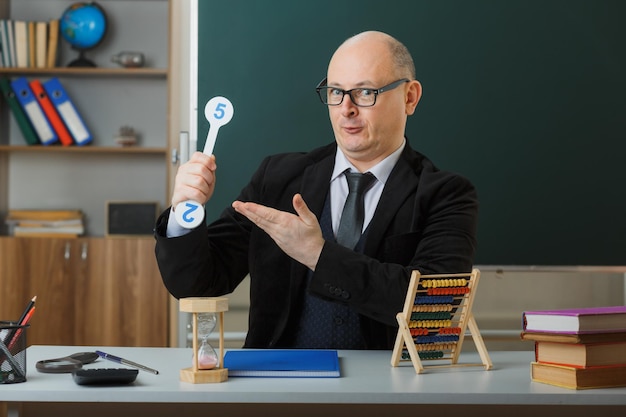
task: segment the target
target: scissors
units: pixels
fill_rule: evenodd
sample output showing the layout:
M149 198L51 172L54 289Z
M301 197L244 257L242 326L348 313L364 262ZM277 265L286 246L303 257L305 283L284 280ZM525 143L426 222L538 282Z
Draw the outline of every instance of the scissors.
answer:
M81 368L85 364L91 363L100 357L96 352L80 352L64 357L45 360L41 360L36 363L36 369L42 373L70 373Z

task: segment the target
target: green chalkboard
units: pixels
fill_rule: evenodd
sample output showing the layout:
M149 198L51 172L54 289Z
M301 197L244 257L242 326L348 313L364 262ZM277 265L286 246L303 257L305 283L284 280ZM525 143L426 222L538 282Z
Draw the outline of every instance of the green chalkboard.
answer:
M218 186L213 200L207 205L210 220L231 203L266 154L288 151L305 151L334 140L326 109L319 101L313 88L325 76L327 63L336 47L351 34L370 29L386 31L404 42L413 54L424 93L415 115L410 118L406 133L412 146L429 156L440 168L462 173L476 184L480 201L478 265L557 265L626 266L626 171L623 167L626 139L626 1L588 0L369 0L351 1L333 0L199 1L199 110L214 95L229 97L236 111L231 123L221 128L215 150L218 161ZM200 111L198 126L200 144L209 126Z

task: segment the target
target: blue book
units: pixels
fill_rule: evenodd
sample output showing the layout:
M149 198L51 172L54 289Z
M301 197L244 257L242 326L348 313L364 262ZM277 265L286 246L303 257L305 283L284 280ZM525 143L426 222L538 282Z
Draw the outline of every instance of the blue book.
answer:
M306 377L310 378L331 377L340 377L340 371L338 354L336 350L277 349L244 349L227 351L224 357L224 368L228 368L228 375L234 377Z
M24 77L19 77L11 82L11 87L15 94L16 99L20 104L32 125L39 138L40 143L44 145L48 145L58 141L58 137L35 96L30 87L28 79Z
M45 90L50 100L56 108L58 113L73 137L74 141L77 145L85 145L91 142L93 137L73 103L65 89L58 78L54 77L42 83Z

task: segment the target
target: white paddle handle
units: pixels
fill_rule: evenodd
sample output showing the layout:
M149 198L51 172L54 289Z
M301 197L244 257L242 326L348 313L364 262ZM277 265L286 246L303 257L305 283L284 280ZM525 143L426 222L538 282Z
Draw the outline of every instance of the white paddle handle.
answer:
M203 153L210 156L213 152L217 137L218 132L220 127L228 123L232 118L234 111L232 104L226 97L216 96L209 100L205 106L205 117L210 124L204 148ZM200 225L204 219L204 206L196 201L188 200L177 204L174 212L177 223L184 228L192 229Z

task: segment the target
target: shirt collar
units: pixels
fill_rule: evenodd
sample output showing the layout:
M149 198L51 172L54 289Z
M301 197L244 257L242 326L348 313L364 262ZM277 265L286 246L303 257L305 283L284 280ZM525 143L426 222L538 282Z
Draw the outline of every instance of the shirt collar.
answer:
M377 178L377 180L385 184L393 168L399 159L402 152L406 144L406 138L400 147L372 168L367 171L370 172ZM358 172L358 171L347 159L345 155L338 146L336 152L334 169L331 178L331 182L344 173L345 169L350 169L351 171Z

